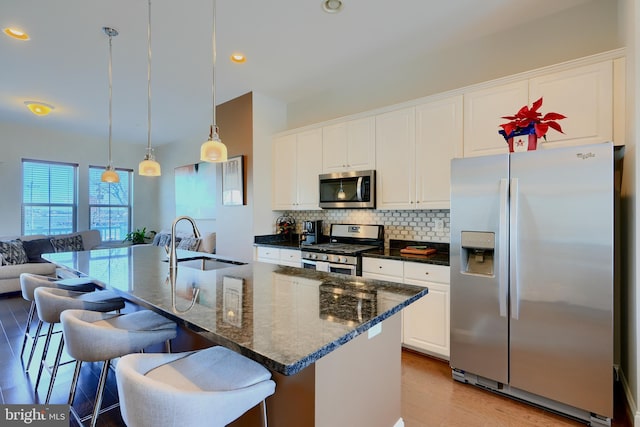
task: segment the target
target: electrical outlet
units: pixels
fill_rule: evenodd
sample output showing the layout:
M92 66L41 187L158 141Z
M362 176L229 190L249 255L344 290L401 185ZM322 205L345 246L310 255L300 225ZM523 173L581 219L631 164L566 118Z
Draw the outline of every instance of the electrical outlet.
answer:
M442 232L444 229L444 220L440 218L436 218L434 222L435 222L435 231L440 232Z

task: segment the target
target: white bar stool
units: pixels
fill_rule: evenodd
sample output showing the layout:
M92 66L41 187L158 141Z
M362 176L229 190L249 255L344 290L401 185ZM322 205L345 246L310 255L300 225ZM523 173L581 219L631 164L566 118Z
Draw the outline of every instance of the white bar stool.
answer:
M111 360L128 354L140 351L149 346L158 343L165 342L176 337L177 333L177 327L175 323L160 315L148 310L139 311L127 314L106 314L92 311L80 310L65 310L61 315L63 333L69 355L77 360L68 401L71 412L80 424L90 419L92 427L96 425L99 414L115 408L117 404L101 410L103 393ZM97 362L104 361L97 389L92 415L81 419L73 407L73 403L82 362Z
M50 372L51 376L49 386L44 404L49 403L60 362L65 342L63 334L59 342L54 364L50 368L46 361L55 323L60 323L60 316L63 311L69 309L80 309L106 312L119 310L125 307L125 300L112 291L96 291L87 293L70 291L56 288L39 287L34 290L34 295L38 316L42 322L47 322L49 325L43 350L42 357L35 385L35 391L37 391L44 367Z
M275 382L271 379L271 374L264 366L224 347L216 346L199 351L171 354L131 354L121 358L116 367L116 374L121 414L128 427L202 426L215 427L227 425L258 404L262 405L263 425L267 425L266 408L265 399L275 392Z
M65 280L61 280L48 276L39 275L30 273L21 273L20 278L21 292L24 300L31 302L30 308L25 327L25 331L20 354L21 361L26 347L26 343L30 338L32 341L31 349L25 371L29 369L31 362L33 358L43 323L40 319L38 323L36 335L31 336L30 330L33 319L36 312L36 305L34 297L34 292L36 288L41 287L57 288L82 292L89 292L94 291L96 287L92 279L88 278Z

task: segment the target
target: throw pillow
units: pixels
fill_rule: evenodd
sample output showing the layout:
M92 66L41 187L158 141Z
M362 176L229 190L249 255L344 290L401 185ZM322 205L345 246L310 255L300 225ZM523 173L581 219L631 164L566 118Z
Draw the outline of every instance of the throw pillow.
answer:
M51 243L51 239L45 238L40 239L28 240L22 241L23 246L27 256L30 263L35 263L48 262L40 257L44 253L51 253L55 252L55 251Z
M188 237L180 240L180 242L177 247L179 249L194 251L197 249L201 239L193 237Z
M14 240L10 241L0 241L0 253L3 259L3 263L6 265L12 265L23 264L28 262L28 258L21 241L19 240Z
M75 235L67 237L59 238L54 238L56 237L50 239L52 246L55 252L83 251L84 247L81 235Z

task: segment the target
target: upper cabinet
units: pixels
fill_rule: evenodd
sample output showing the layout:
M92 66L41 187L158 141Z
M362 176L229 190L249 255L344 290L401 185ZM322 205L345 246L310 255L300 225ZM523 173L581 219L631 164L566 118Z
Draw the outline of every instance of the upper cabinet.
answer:
M415 173L414 169L415 143L415 110L414 107L393 111L376 116L376 133L377 205L377 209L410 209L415 208Z
M473 91L464 92L464 156L468 157L508 152L507 145L503 137L498 134L499 125L506 122L501 116L514 115L523 105L530 105L540 97L544 98L540 113L556 112L564 115L568 118L559 121L564 133L549 129L546 141L540 138L538 142L540 148L549 148L553 146L579 145L613 140L614 109L614 82L613 75L614 65L612 59L604 62L571 68L505 84L497 84Z
M318 177L322 170L322 129L318 128L294 134L276 137L273 141L273 210L319 210Z
M459 95L416 106L416 139L415 162L416 188L416 208L423 209L450 209L450 165L452 158L463 156L463 96Z
M464 157L479 156L504 153L508 152L508 147L503 137L498 134L500 123L507 122L500 117L514 114L524 105L528 104L528 84L526 80L511 83L498 85L464 93Z
M540 110L543 114L549 112L560 113L568 117L557 122L561 125L564 134L551 129L547 132L547 142L540 140L544 145L549 144L554 146L567 145L577 145L609 141L613 140L613 65L611 60L606 62L580 67L536 77L529 80L529 99L531 103L543 96L543 103Z
M451 159L457 156L462 156L463 131L462 114L463 105L462 94L422 104L415 107L382 114L376 117L377 187L377 208L382 209L448 209L450 205L450 189L449 180Z
M361 119L352 120L323 127L323 152L322 157L324 173L328 173L355 170L367 170L375 168L375 117L366 117Z

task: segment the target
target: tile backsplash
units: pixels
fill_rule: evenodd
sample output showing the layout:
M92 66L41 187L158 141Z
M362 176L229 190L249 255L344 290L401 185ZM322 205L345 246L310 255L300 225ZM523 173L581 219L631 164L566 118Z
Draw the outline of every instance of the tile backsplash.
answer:
M330 224L338 223L343 224L383 224L385 229L385 246L389 247L389 239L424 241L450 243L450 234L449 230L450 218L449 210L375 210L332 209L317 211L287 211L282 214L295 218L296 224L296 233L302 233L302 222L306 220L323 220L323 234L328 235L330 231ZM442 230L436 230L436 223L442 219L443 226Z

